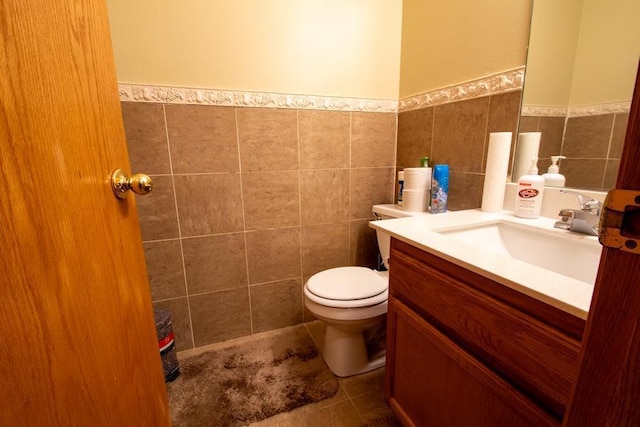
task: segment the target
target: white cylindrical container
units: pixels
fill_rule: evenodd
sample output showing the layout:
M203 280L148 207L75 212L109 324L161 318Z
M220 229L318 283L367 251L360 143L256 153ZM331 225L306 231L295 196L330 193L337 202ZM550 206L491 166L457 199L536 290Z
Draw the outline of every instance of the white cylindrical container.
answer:
M566 156L551 156L551 160L552 162L548 169L548 172L542 175L545 180L545 185L552 187L564 187L566 182L566 178L561 174L559 172L559 167L556 163L561 159L566 159Z
M404 189L425 189L423 188L431 189L431 168L404 168Z
M487 212L500 212L503 208L505 189L507 178L509 157L511 146L512 132L498 132L490 134L486 168L484 182L481 210Z
M407 211L420 212L425 212L428 210L428 206L430 195L429 191L425 188L421 189L409 189L405 188L403 191L403 202L402 209Z
M532 157L538 157L541 134L540 132L527 132L518 134L518 139L516 147L516 152L512 177L512 182L517 182L520 177L526 174L529 168Z

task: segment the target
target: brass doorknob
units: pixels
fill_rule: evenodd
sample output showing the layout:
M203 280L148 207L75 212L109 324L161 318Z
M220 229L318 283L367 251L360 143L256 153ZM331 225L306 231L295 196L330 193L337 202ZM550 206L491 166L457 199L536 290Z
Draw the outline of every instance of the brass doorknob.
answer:
M152 179L148 175L142 174L136 174L130 177L121 169L115 169L111 175L111 181L112 189L116 197L123 200L126 196L126 192L130 190L139 195L143 195L149 193L153 187Z

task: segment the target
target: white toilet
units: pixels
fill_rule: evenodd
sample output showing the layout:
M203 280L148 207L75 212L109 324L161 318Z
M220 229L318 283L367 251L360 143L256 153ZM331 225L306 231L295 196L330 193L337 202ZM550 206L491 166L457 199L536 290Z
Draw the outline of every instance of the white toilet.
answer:
M385 353L384 348L372 354L367 349L366 334L384 332L387 309L388 289L388 271L381 272L364 267L351 267L334 268L322 271L310 277L304 287L305 305L314 316L326 324L326 330L323 351L324 360L335 375L343 377L359 374L384 366L385 362ZM385 219L419 215L425 213L404 211L398 205L375 205L372 210L375 218ZM378 246L386 269L390 252L390 235L377 231Z

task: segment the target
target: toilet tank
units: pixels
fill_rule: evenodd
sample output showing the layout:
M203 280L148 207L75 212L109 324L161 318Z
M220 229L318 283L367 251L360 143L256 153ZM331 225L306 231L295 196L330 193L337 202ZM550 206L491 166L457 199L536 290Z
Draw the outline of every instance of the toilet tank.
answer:
M425 212L421 212L407 211L403 210L401 206L394 204L383 204L379 205L374 205L372 209L373 216L377 220L381 220L397 218L428 214ZM390 235L380 230L376 230L378 246L384 264L387 269L389 268L390 244Z

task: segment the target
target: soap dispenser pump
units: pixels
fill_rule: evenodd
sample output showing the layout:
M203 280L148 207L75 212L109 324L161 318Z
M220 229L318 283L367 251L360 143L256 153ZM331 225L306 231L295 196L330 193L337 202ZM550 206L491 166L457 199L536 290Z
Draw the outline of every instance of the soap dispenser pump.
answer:
M538 175L538 170L537 165L538 157L532 157L531 164L527 174L519 177L516 198L516 202L514 210L515 216L523 218L538 218L540 215L545 182L544 178Z
M564 175L559 173L559 167L556 163L561 159L566 159L566 156L551 156L552 164L548 167L548 172L542 175L545 180L545 185L555 187L564 187L566 181Z

